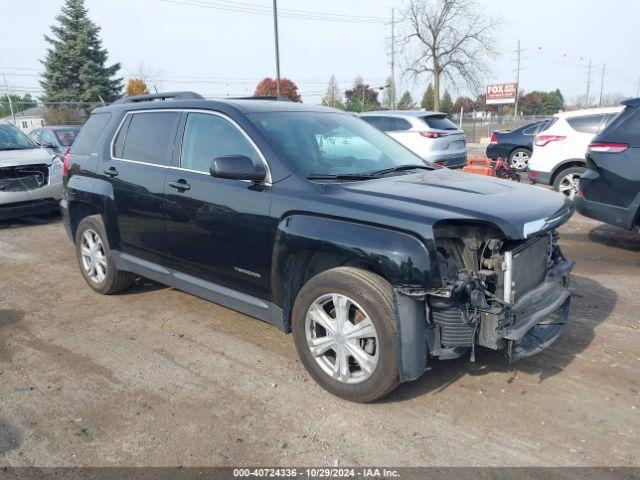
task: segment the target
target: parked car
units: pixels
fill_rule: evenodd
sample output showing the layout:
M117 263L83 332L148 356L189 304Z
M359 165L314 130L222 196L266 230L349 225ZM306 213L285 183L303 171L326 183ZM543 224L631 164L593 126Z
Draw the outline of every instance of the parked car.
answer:
M533 140L538 131L544 128L548 122L546 119L541 121L532 122L511 130L496 131L492 134L490 143L487 147L486 152L487 157L494 160L500 158L506 160L510 167L522 172L527 169L529 160L533 149Z
M79 126L45 126L47 127L38 128L30 132L29 135L37 144L51 152L62 156L73 143L81 127Z
M268 322L292 335L303 365L323 388L346 399L364 402L380 398L400 383L422 376L429 358L449 359L474 354L477 345L504 352L514 360L537 353L556 339L568 318L570 261L561 254L554 229L566 222L573 212L572 203L560 195L525 185L432 167L415 154L355 116L331 108L263 100L205 100L190 92L127 97L111 105L95 109L65 159L66 187L62 204L66 229L75 243L80 269L89 287L105 295L126 289L139 274Z
M586 216L628 229L636 228L640 222L640 97L622 102L624 110L610 122L604 130L594 137L586 152L586 169L580 179L579 192L575 200L578 211Z
M359 116L368 123L386 133L425 160L437 165L452 168L460 168L466 165L466 140L464 132L460 129L442 113L422 111L380 111L363 113Z
M599 132L621 111L622 107L587 109L555 114L549 123L535 136L532 156L529 162L529 180L536 183L552 185L553 189L563 194L573 200L578 190L579 180L585 169L585 153L589 144L595 135Z
M16 127L6 122L0 121L0 220L17 217L59 211L59 202L62 197L62 161L48 152L38 147L29 137Z

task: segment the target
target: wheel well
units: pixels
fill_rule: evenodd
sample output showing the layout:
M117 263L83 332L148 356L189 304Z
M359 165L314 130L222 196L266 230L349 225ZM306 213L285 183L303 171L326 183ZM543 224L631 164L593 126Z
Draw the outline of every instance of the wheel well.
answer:
M69 213L70 227L73 240L76 234L77 228L80 222L86 217L100 213L96 207L88 203L79 201L75 201L70 203L69 208Z
M310 279L319 274L330 269L342 266L347 266L369 271L380 275L373 266L358 259L353 259L346 255L326 252L302 251L291 254L288 258L285 265L283 292L283 322L284 332L291 332L291 314L296 297L302 288Z
M563 171L569 168L574 167L586 167L586 162L575 159L577 160L572 160L561 164L561 165L557 166L552 175L550 180L550 184L553 185L558 175Z

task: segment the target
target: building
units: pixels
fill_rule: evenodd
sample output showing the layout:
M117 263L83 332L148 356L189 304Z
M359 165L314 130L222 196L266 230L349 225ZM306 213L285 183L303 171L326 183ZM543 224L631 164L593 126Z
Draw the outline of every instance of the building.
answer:
M34 107L15 113L15 123L11 115L2 119L10 123L14 124L24 132L27 133L31 132L34 128L39 128L45 125L45 122L43 114L43 107Z

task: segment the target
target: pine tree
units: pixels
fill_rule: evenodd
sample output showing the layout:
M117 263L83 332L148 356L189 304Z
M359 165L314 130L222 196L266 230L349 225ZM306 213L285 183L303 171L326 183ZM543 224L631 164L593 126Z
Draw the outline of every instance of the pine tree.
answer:
M430 82L423 96L421 103L422 108L428 111L433 111L434 107L434 92L433 87Z
M452 115L454 111L454 105L451 97L448 91L445 90L444 96L443 96L440 107L440 111L448 115Z
M90 20L83 0L66 0L60 14L56 17L57 25L51 26L52 36L45 35L45 39L50 45L43 63L45 70L41 84L45 92L43 102L99 102L103 100L108 103L118 97L122 89L122 78L115 78L120 68L120 64L116 63L110 66L106 66L108 51L102 47L102 42L99 37L100 27Z
M411 110L416 108L415 104L413 99L409 91L405 91L401 97L397 105L397 109L400 110Z

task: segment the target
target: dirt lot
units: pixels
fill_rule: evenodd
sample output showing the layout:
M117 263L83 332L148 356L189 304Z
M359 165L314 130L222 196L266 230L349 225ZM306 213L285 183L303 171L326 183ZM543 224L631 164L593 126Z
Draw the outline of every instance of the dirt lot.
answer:
M640 336L638 279L640 272L640 237L577 216L560 232L565 253L577 262L574 274L575 295L570 325L550 351L510 367L496 353L481 353L475 366L465 360L434 362L429 372L418 381L404 385L382 402L368 405L352 404L330 396L310 381L296 357L292 340L268 325L175 290L143 281L124 294L104 298L88 288L80 275L72 247L58 218L0 223L0 465L336 465L563 465L581 466L640 465Z

